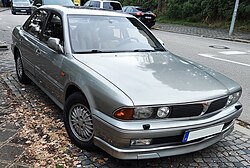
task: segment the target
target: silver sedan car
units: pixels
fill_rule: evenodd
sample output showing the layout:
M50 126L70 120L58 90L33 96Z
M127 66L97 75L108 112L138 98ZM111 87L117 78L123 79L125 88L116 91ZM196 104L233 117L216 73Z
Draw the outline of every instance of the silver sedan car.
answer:
M66 130L73 143L81 148L92 150L97 146L116 158L125 159L147 159L187 153L203 149L221 140L233 130L235 121L240 115L242 111L242 105L238 102L242 89L236 82L213 70L191 61L177 56L166 50L164 46L152 33L146 26L133 16L126 14L102 10L55 6L43 6L34 12L27 20L23 26L17 26L13 31L12 51L15 59L17 76L21 83L26 84L32 81L42 89L64 112L64 119Z

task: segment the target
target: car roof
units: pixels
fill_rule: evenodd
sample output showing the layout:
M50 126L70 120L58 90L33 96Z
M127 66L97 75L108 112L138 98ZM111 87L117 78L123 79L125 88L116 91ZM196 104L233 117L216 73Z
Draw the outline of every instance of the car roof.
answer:
M130 15L125 13L119 12L118 12L111 10L95 8L90 8L78 6L69 6L51 5L44 5L39 8L40 9L45 9L54 10L62 14L63 15L73 14L84 15L99 15L112 16L129 17L134 17Z

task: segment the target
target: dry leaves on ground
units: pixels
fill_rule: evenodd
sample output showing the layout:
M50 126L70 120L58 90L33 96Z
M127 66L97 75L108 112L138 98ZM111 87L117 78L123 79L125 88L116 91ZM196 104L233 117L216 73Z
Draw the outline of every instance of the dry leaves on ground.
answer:
M69 139L65 130L62 117L62 113L57 107L53 105L49 106L31 107L28 102L21 102L20 98L18 102L13 96L12 102L13 112L8 115L8 119L14 122L18 122L22 121L23 126L20 130L18 134L19 138L25 139L26 141L24 144L28 147L25 147L25 151L19 161L29 164L33 165L35 167L72 167L78 164L76 153L79 153L79 148L73 146Z

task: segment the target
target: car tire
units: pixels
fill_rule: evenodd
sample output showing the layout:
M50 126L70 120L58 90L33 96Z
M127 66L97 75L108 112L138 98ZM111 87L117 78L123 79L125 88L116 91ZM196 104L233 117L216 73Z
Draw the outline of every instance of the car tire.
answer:
M70 138L74 144L80 148L82 148L91 151L96 149L93 142L94 132L93 124L92 115L87 102L86 101L84 96L79 92L75 92L77 93L74 93L68 97L65 103L64 110L64 122L66 130Z
M10 12L14 15L16 15L16 12L12 11Z
M29 84L31 81L27 75L25 74L23 65L21 56L18 50L17 52L16 50L15 54L16 58L15 60L16 72L19 82L23 84Z

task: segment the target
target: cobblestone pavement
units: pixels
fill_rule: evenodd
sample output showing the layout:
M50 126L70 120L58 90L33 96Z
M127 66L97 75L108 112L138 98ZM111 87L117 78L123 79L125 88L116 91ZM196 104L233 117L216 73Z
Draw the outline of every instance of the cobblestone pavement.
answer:
M231 36L228 35L228 30L224 29L207 28L197 27L186 26L173 24L171 24L155 23L157 24L153 27L155 28L164 31L172 32L177 33L193 35L205 37L222 39L231 40L237 41L250 43L250 33L242 33L236 32Z
M10 54L10 50L1 51L0 49L0 74L3 73L9 72L13 72L15 71L15 67L14 60L11 53Z

